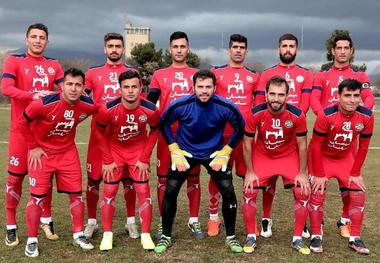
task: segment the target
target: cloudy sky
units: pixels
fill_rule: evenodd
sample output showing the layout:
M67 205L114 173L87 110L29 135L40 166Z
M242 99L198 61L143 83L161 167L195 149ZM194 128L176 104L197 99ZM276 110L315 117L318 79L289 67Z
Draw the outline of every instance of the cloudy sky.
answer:
M167 48L168 38L173 31L181 30L189 33L191 49L203 58L207 58L213 64L227 63L226 47L229 35L235 33L240 33L248 37L250 50L248 62L257 61L269 66L278 62L277 45L278 38L282 33L292 32L300 39L303 26L303 48L299 53L298 64L317 66L325 61L325 40L334 29L348 29L351 33L357 49L355 63L366 63L369 74L380 73L380 0L358 0L308 0L298 1L294 0L280 1L268 0L264 1L224 0L189 0L156 1L150 0L130 0L96 1L88 0L66 1L43 0L25 1L15 0L11 1L1 0L0 7L0 48L18 48L23 46L24 33L27 25L37 22L44 22L50 29L50 47L86 51L94 53L102 53L102 38L105 33L113 31L123 33L126 16L134 25L152 27L151 40L160 48Z

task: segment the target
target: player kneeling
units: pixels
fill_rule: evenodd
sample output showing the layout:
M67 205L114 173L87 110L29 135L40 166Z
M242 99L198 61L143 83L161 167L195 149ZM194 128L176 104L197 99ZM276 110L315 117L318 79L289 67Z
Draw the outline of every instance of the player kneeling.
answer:
M56 180L58 192L68 193L70 201L70 212L72 220L73 244L86 250L93 249L93 245L85 238L83 233L84 205L82 199L82 175L78 152L74 141L77 125L95 112L95 106L91 98L82 95L84 88L84 73L78 69L72 68L66 71L62 88L62 92L46 96L41 99L32 102L24 111L24 118L20 119L19 128L25 137L29 148L29 179L31 196L26 206L26 218L28 234L27 244L25 250L25 255L29 257L35 257L39 255L37 238L39 223L43 207L51 185L52 174L56 176Z
M159 123L159 114L154 104L139 97L142 90L141 83L141 77L137 72L131 71L123 72L119 77L119 81L121 97L109 102L99 110L99 113L95 116L97 125L96 134L102 149L104 162L102 171L104 180L103 196L101 203L101 214L103 229L103 238L100 245L100 250L111 250L113 241L112 224L115 208L115 200L119 185L124 176L127 176L133 180L138 200L138 205L141 222L141 243L144 249L152 251L155 247L150 235L150 229L152 218L152 203L149 186L150 160L151 153L156 142L159 130L156 128ZM148 136L147 126L150 125L150 131Z
M309 150L312 158L309 162L309 167L312 177L312 192L309 205L311 228L312 226L312 233L310 249L315 253L319 253L323 251L322 244L322 236L321 225L323 218L323 206L326 195L325 189L328 181L332 178L336 178L339 184L340 190L349 192L349 219L351 223L351 228L348 246L359 254L369 254L369 250L364 244L361 238L361 230L364 217L365 197L365 193L366 187L360 171L365 160L373 131L374 121L374 116L370 110L358 105L361 101L360 97L362 84L358 81L353 79L348 79L341 82L338 87L339 100L338 104L327 108L318 116L314 125L313 136L311 141ZM359 140L359 147L356 153L357 146L355 145Z

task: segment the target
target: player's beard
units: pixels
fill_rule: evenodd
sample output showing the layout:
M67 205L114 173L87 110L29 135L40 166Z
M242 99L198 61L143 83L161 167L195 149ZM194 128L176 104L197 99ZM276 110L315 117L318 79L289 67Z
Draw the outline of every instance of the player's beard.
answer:
M114 63L120 61L122 57L122 55L118 55L117 57L112 57L111 55L113 54L111 54L108 56L107 57L110 61Z
M296 57L296 53L293 55L291 55L291 54L287 52L286 54L285 52L285 55L280 54L282 53L279 54L281 62L284 64L290 64L294 61ZM287 54L290 54L290 56L284 56Z
M285 103L282 103L282 104L278 102L271 102L270 101L269 106L272 112L277 113L277 112L281 112ZM274 108L273 105L276 105Z

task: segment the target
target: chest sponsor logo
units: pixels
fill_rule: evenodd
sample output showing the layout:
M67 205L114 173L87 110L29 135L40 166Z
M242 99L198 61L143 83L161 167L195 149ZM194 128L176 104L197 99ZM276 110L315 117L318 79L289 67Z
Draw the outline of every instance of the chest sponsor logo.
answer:
M228 94L227 99L231 100L234 104L239 105L247 105L247 96L244 94L245 92L243 80L240 79L240 75L239 73L235 73L233 83L229 83L227 86L227 92Z
M272 125L271 130L266 130L265 133L265 138L264 143L265 147L269 150L273 150L281 146L285 141L283 128L281 127L281 123L280 119L272 119Z
M188 80L185 78L183 72L175 72L174 75L174 79L171 85L171 92L170 97L173 99L179 98L180 97L185 96L190 94L190 89Z
M328 141L328 147L333 148L337 150L346 150L351 144L353 140L353 131L351 127L352 126L351 122L347 121L348 122L343 122L343 124L341 130L336 132L334 138Z
M136 136L140 133L138 124L139 123L135 122L135 115L133 114L127 114L126 117L126 124L120 126L120 130L118 136L118 140L121 141L125 141L131 138Z
M75 125L74 110L66 110L64 113L63 120L56 123L55 128L49 132L48 137L53 136L64 136L70 133L73 129Z

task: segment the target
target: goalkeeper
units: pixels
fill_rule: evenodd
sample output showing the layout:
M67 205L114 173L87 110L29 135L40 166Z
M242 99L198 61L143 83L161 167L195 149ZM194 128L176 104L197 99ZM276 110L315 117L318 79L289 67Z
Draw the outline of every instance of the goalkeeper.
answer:
M177 197L181 187L193 167L200 164L204 166L219 189L223 199L222 209L226 230L226 245L234 252L239 253L243 250L235 236L235 230L237 203L233 185L231 168L227 164L233 148L238 145L244 133L244 121L237 107L229 101L214 94L215 90L215 76L210 70L200 70L193 76L194 88L194 94L176 100L172 102L161 117L161 129L164 137L168 144L171 155L171 164L163 204L163 215L162 219L163 233L155 249L155 253L164 253L172 243L171 237L172 227L177 207ZM226 145L223 145L223 134L227 122L233 127L234 131ZM178 121L179 127L175 138L171 130L171 125Z

